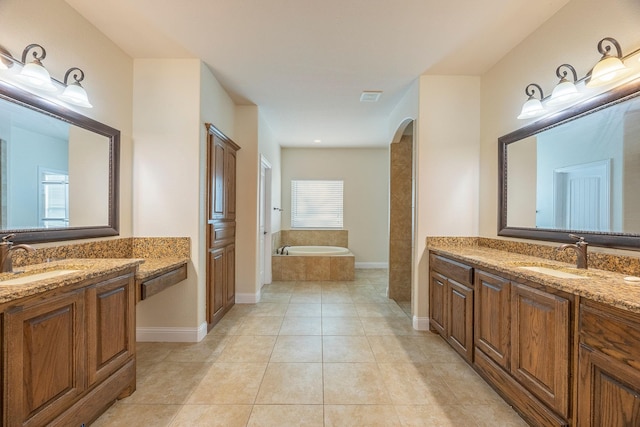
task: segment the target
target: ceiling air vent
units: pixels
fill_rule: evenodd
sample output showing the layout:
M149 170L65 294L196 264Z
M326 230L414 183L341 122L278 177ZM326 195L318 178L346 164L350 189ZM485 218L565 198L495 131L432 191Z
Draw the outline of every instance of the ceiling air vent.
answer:
M377 102L379 99L382 93L382 91L363 91L360 98L360 102Z

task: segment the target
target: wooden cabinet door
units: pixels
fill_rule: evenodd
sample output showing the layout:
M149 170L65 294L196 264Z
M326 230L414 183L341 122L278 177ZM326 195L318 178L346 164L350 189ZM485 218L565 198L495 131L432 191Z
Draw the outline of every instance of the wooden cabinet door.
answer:
M580 427L623 427L640 426L640 371L601 352L592 349L584 344L579 345L579 371L577 421L576 425Z
M447 278L436 272L431 272L431 276L429 292L429 302L430 326L444 337L447 338L446 325L446 315L447 311L446 306L447 299L446 294Z
M236 212L236 152L231 149L227 149L225 163L226 163L225 178L226 183L225 186L226 195L225 218L228 220L235 220Z
M225 304L227 307L235 303L235 244L229 244L225 249L226 264L225 297Z
M447 338L453 348L461 354L468 362L472 362L473 346L473 290L449 278L446 290L447 300Z
M510 284L508 280L480 271L476 269L474 304L475 309L474 320L474 342L476 347L501 366L509 371L510 355Z
M5 392L6 426L43 426L70 406L85 391L85 319L84 292L80 290L50 298L45 301L9 310L5 315L7 354L12 356L4 361L6 377Z
M88 325L87 335L88 351L88 381L90 385L107 378L128 361L135 353L135 295L132 274L99 283L86 289L86 301Z
M216 136L212 136L211 143L209 161L210 185L210 220L225 218L226 186L225 178L226 174L225 167L227 162L226 157L227 148L223 141Z
M556 411L567 420L569 416L569 376L570 358L569 301L559 296L516 283L511 283L511 374L531 392L547 405Z
M225 303L225 298L224 293L227 267L226 263L225 250L224 248L209 250L209 280L208 287L209 309L209 323L214 323L214 319L224 307Z

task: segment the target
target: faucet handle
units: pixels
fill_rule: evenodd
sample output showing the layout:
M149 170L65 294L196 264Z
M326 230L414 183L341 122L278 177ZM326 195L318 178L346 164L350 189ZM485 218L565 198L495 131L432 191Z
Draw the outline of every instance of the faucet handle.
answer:
M585 242L585 238L583 236L579 236L574 234L569 234L569 237L574 239L578 241L579 243L583 243Z
M15 237L15 234L11 233L13 234L8 234L2 237L2 241L7 243L11 241L9 240L12 239Z

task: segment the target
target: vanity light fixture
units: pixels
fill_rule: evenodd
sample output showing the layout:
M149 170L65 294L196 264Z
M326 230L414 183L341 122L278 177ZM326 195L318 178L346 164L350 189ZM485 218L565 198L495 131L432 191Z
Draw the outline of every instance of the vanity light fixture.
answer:
M571 101L581 96L581 94L578 90L575 84L578 80L576 71L574 67L568 64L561 64L556 70L556 75L560 80L553 90L551 95L546 104L550 106L560 105ZM573 81L568 80L567 76L570 71L573 77Z
M58 90L53 84L49 73L43 65L41 61L46 57L46 51L41 45L35 44L29 44L24 50L22 54L22 62L24 65L21 71L16 77L20 82L31 87L48 92L54 92ZM29 63L26 62L27 56L32 49L36 49L32 53L34 60ZM38 54L38 49L42 53Z
M87 108L92 108L92 106L89 102L86 91L80 83L84 78L84 73L79 67L73 67L66 71L64 78L64 85L66 86L63 92L59 97L62 100L71 104ZM74 81L69 84L68 80L71 73Z
M546 109L542 105L541 101L544 97L541 87L535 83L531 83L526 87L525 92L529 99L523 105L520 115L516 118L521 119L527 119L537 117L542 115L546 113ZM539 95L539 99L534 97L537 89Z
M603 55L599 62L592 69L588 80L586 84L587 87L595 87L608 84L617 79L624 76L629 70L622 61L622 53L620 45L614 38L606 37L597 44L599 52ZM612 46L616 51L616 55L611 55Z
M79 67L73 67L66 71L63 82L51 77L41 61L46 57L46 50L39 44L30 44L23 51L21 61L13 57L7 50L0 46L0 70L7 70L16 64L17 68L14 72L8 71L0 74L0 79L10 84L19 83L20 88L42 96L52 101L58 101L54 98L58 92L57 98L69 104L86 108L92 108L85 90L80 83L85 77L84 73ZM26 62L30 51L34 59L30 64ZM73 81L69 82L71 76Z

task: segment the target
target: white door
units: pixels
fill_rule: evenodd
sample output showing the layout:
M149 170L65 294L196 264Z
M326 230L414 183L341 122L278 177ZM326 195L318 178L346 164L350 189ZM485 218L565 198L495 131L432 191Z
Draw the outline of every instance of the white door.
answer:
M555 202L555 212L556 228L567 230L610 231L610 214L611 210L610 199L610 187L611 173L610 160L594 162L554 170Z
M260 286L271 282L271 236L270 232L271 216L271 167L268 161L263 157L261 157L259 196L259 240L259 266Z

